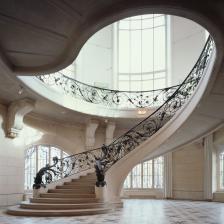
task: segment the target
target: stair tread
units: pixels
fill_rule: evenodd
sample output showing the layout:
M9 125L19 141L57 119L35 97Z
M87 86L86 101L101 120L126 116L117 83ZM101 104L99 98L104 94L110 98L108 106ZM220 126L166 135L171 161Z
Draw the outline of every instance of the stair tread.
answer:
M67 210L69 209L63 210L43 210L29 209L25 209L21 208L18 206L11 206L7 211L8 214L15 215L27 215L36 216L34 215L43 216L47 215L50 216L72 215L85 215L103 212L108 212L112 209L108 208L95 208L79 209L75 209Z
M102 205L106 203L103 202L94 202L90 203L74 203L62 204L65 205L94 205L92 204L96 205L94 204L98 205ZM31 204L36 205L62 205L60 204L52 204L48 203L50 204L42 203L31 203L28 201L24 201L19 204L22 204L27 205Z

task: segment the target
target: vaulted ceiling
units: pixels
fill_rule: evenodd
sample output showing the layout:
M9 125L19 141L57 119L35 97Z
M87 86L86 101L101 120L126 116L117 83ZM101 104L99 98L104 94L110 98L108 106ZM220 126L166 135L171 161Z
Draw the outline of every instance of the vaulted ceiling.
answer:
M97 31L103 27L117 20L130 16L147 13L164 13L182 16L192 19L209 30L214 37L217 45L221 45L224 38L224 1L218 0L209 1L201 0L194 1L190 0L1 0L0 5L0 103L8 104L15 100L27 97L31 98L37 101L38 106L34 112L48 116L57 119L64 119L73 118L79 121L81 115L74 111L68 111L67 115L60 114L63 108L40 97L29 89L25 89L23 94L17 95L21 84L16 77L18 75L34 75L53 72L61 69L67 66L75 59L84 43ZM123 125L129 127L131 122L127 120Z
M119 19L136 14L159 12L182 15L194 19L199 22L204 23L203 17L209 20L214 15L214 11L216 11L217 22L219 22L218 18L224 14L220 10L220 15L217 14L217 9L224 4L223 2L219 1L215 4L216 1L207 1L171 0L167 1L163 0L40 0L1 0L0 7L0 55L1 63L8 67L13 74L20 75L34 75L38 73L48 73L65 67L75 59L80 49L89 37L101 28Z

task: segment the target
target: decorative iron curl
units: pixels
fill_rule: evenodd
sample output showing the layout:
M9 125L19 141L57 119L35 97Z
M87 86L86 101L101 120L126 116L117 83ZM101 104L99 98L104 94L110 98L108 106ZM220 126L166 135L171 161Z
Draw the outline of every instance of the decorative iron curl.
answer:
M214 46L214 43L211 37L209 37L203 50L199 58L189 74L185 79L181 85L174 89L169 89L167 92L167 100L159 108L150 115L124 134L122 135L107 146L103 145L102 147L66 157L62 159L55 159L52 166L47 165L38 172L35 180L35 184L47 184L51 182L95 167L97 176L97 186L105 186L104 176L107 170L117 162L138 146L149 138L164 126L169 121L191 96L198 84L206 68L211 57ZM48 176L43 181L42 178L44 175Z
M89 85L76 80L64 75L62 71L60 71L55 73L47 75L43 75L37 76L38 79L49 86L64 94L69 95L77 99L80 99L90 103L103 105L103 106L115 108L143 108L156 107L164 103L168 99L170 95L172 95L179 86L179 85L168 87L161 89L145 91L123 91L107 89Z

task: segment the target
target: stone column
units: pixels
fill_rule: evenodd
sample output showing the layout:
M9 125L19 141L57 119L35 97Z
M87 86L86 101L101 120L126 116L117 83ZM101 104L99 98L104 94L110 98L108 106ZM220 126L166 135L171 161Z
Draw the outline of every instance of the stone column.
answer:
M109 122L106 127L105 140L105 144L108 145L113 141L114 135L114 131L116 126L114 122Z
M172 185L172 152L171 152L164 154L164 198L169 199L171 199L173 197L172 192L173 194L172 190L173 192Z
M87 122L85 134L85 138L86 150L88 150L93 149L95 142L95 134L96 130L99 125L99 122L95 120L90 120Z
M212 164L213 158L213 147L213 134L210 134L204 138L204 199L207 200L212 200L213 198L213 170L214 172L213 166L213 162Z

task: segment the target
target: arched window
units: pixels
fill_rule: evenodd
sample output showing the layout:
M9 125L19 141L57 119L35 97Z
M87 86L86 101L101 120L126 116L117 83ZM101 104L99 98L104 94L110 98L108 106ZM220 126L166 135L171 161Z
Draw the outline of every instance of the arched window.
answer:
M163 178L164 168L164 157L159 157L148 161L146 161L135 166L132 170L128 175L124 183L124 188L126 189L130 189L137 188L137 189L141 188L145 188L158 189L163 188L163 182L164 176Z
M34 178L39 170L39 169L43 167L47 164L52 164L53 160L52 161L53 157L57 156L59 159L68 156L68 154L61 150L53 146L47 145L35 145L28 148L25 152L25 182L24 184L25 190L31 190L34 182Z
M117 22L117 47L118 45L117 51L118 59L117 57L118 81L118 88L121 90L140 91L163 88L167 86L167 28L166 15L160 14L150 14L148 15L144 15L136 16L124 19Z

